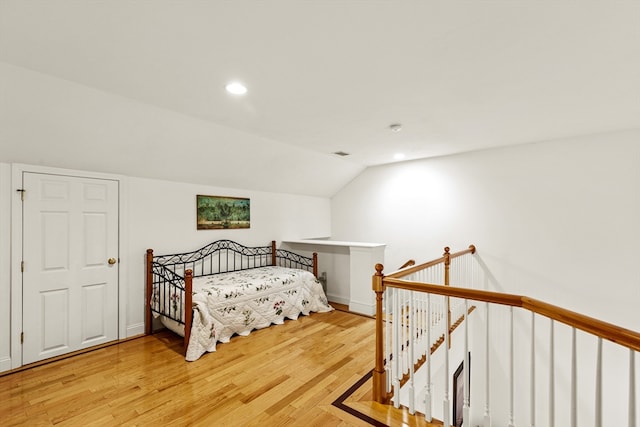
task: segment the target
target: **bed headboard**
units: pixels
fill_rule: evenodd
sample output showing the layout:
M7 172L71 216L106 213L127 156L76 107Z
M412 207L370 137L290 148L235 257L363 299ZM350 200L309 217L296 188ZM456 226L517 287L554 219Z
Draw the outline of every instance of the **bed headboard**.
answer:
M188 269L192 270L194 276L203 276L220 273L236 271L270 265L272 260L271 254L272 250L271 246L248 247L229 240L217 240L197 250L190 252L168 255L154 256L153 262L162 266L180 276L184 276L184 272Z
M167 255L153 256L153 265L164 270L168 270L176 276L184 277L186 270L192 270L194 277L237 271L272 265L303 269L313 272L317 277L317 256L309 257L301 255L283 249L276 249L275 241L272 241L270 246L248 247L230 240L217 240L197 250L190 252Z

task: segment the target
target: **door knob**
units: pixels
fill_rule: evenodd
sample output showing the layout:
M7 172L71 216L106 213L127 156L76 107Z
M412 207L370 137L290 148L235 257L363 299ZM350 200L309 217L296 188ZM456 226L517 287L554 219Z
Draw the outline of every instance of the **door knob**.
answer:
M108 264L112 265L116 263L118 261L114 258L109 258L108 260Z

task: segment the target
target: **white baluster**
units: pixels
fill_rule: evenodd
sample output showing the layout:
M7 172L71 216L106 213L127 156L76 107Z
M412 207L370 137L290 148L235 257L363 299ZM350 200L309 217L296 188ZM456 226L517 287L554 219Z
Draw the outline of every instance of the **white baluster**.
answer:
M531 414L530 418L531 422L531 427L535 427L535 362L535 314L532 310L531 315L531 359L530 382L530 404Z
M403 341L402 341L404 349L403 354L403 376L409 372L410 359L409 356L410 335L409 322L408 312L409 306L409 291L405 290L403 292L403 329L402 327L403 335Z
M423 294L420 292L413 292L414 298L413 297L415 314L414 321L414 338L416 347L414 355L417 359L413 361L414 365L420 357L421 353L422 333L423 329L422 328L422 300Z
M486 314L485 325L485 350L486 354L485 363L485 399L484 422L484 427L491 427L490 404L490 318L489 303L485 303L485 310Z
M414 313L413 296L414 292L410 290L409 307L409 317L408 321L409 325L408 331L409 330L408 344L409 348L409 361L410 359L409 368L409 413L414 416L415 412L415 405L414 362L414 338L415 334L414 327Z
M410 345L411 347L411 331L409 322L410 308L410 291L404 291L405 296L403 306L405 311L405 315L403 316L404 324L403 331L405 336L403 342L405 347L404 350L404 358L405 364L403 373L408 375L409 371L409 367L411 364L411 360L409 350Z
M509 347L510 345L509 354L509 423L509 427L515 427L514 418L514 383L515 379L514 374L515 374L514 365L514 339L513 312L513 308L511 305L509 308Z
M450 411L449 388L449 335L448 330L446 330L444 334L444 341L445 367L444 371L445 377L445 381L444 383L445 387L444 391L443 408L443 423L444 427L450 427ZM449 305L449 298L447 295L445 298L445 306L448 307ZM446 320L440 323L449 324ZM445 329L448 329L446 326Z
M425 354L428 358L430 350L430 345L429 340L427 335L426 335L430 327L429 323L428 298L428 294L424 295L423 293L422 297L422 301L423 305L422 312L423 321L422 326L422 338L423 344L422 346L425 350Z
M393 344L393 362L392 366L393 378L394 406L399 409L400 401L400 384L399 377L401 353L400 341L401 341L400 327L402 319L402 314L400 308L400 300L399 289L394 288L393 297L393 303L394 307L393 312L393 329L394 331L392 340Z
M635 351L630 348L629 355L630 356L629 363L629 410L628 423L629 427L636 427L636 414L635 410L636 406L635 367Z
M463 320L465 325L464 330L465 353L464 354L464 378L463 423L469 426L470 414L470 376L471 368L470 363L468 342L469 330L469 320L468 316L469 312L469 302L465 299L462 305L464 319ZM473 280L472 257L465 255L459 262L458 283L460 287L473 288Z
M464 355L463 374L464 378L463 403L463 423L469 424L470 416L470 401L469 397L470 393L470 374L471 370L470 365L468 338L468 301L466 298L464 302ZM456 389L452 392L456 393Z
M594 427L602 427L602 338L598 337L597 347L596 368L596 379L595 414Z
M554 371L555 367L554 358L554 322L555 321L551 320L550 329L550 360L549 364L550 368L549 393L549 427L554 427L555 423L555 380Z
M426 356L428 356L430 348L427 335L426 335L429 327L428 316L428 303L427 299L429 294L422 294L422 313L421 311L422 317L422 344L421 346L424 350Z
M425 419L428 423L432 421L432 407L431 384L431 344L432 346L431 337L432 317L431 308L431 295L427 293L427 321L428 319L426 334L427 332L426 371L427 379L426 383L425 400Z
M576 329L572 327L572 342L571 365L571 401L570 405L571 423L571 427L577 427L577 370Z
M414 359L412 363L415 365L420 356L421 352L421 321L422 293L420 292L412 292L414 323L413 339L416 347L414 353Z
M398 292L398 304L397 302L398 312L397 310L398 315L397 319L398 323L398 375L401 379L404 371L404 330L404 308L403 306L404 290L400 289L396 292Z

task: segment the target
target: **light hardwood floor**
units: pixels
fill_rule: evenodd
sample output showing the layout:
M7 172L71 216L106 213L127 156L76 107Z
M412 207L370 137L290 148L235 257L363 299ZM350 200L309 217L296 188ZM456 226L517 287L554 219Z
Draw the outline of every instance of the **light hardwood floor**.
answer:
M175 335L165 331L0 377L0 425L59 426L115 425L164 426L347 426L390 425L427 426L423 419L409 416L406 410L397 410L371 401L371 379L350 391L344 400L342 409L332 404L373 368L375 331L373 319L337 310L330 313L315 313L284 324L257 331L246 337L235 337L228 343L218 345L216 352L205 355L196 362L186 362L180 352L182 341ZM363 415L378 421L363 421ZM355 411L355 417L344 409Z

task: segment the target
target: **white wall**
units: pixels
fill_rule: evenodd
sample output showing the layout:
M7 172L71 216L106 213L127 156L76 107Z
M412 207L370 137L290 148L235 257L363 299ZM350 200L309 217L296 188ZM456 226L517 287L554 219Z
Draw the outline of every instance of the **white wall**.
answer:
M120 282L121 302L120 309L126 312L123 338L144 332L144 303L145 257L146 249L153 248L156 254L183 252L197 249L214 240L228 238L249 245L269 245L271 240L298 239L312 235L328 235L330 230L330 202L327 198L243 190L121 176L121 201L124 207L120 225L124 228L120 245L120 267L125 273ZM10 266L19 265L20 260L11 259L12 252L10 235L20 234L19 228L13 228L10 216L12 199L14 185L11 181L11 165L0 162L0 372L20 365L19 361L11 360L10 334L13 328L10 309L11 281ZM251 205L251 228L239 230L196 230L196 194L235 196L249 198ZM80 176L84 171L77 171Z
M128 185L129 225L127 246L130 252L129 285L130 295L128 299L130 303L128 316L130 325L141 325L143 321L142 305L144 301L144 266L146 249L152 248L157 255L195 250L214 240L229 239L248 245L268 245L273 240L297 239L318 235L328 235L330 228L330 201L326 198L251 191L136 178L129 178ZM196 230L196 194L242 197L250 198L251 229L229 230Z
M360 175L332 198L332 238L337 240L374 241L388 244L385 255L386 269L395 269L408 258L431 259L441 255L444 245L460 251L472 243L478 247L478 256L492 275L490 286L495 289L532 296L633 329L640 327L640 311L636 310L640 297L640 259L637 245L640 237L640 130L546 142L370 168Z
M487 280L480 285L489 289L530 296L634 330L640 330L640 249L640 131L636 130L538 143L369 168L332 198L332 239L374 241L388 244L385 256L386 270L391 271L410 258L422 261L438 257L446 245L457 251L473 243L479 249L476 258L485 271ZM605 377L605 405L623 419L625 412L616 408L626 402L615 398L620 388L628 387L627 355L605 348L608 365L615 371ZM568 363L567 330L557 332L557 419L563 426L567 418L567 399ZM505 341L492 344L492 370L506 378L507 372ZM538 362L538 406L545 409L548 403L546 377L549 360L544 358ZM484 363L482 355L472 356L472 382L475 390L482 382L483 365L476 366L474 362ZM503 384L492 387L494 405L508 403L508 386ZM505 338L504 326L508 324L504 314L496 314L492 330ZM593 345L579 342L584 351L580 362L593 366ZM529 401L516 401L516 420L523 424ZM528 372L527 355L519 354L517 364L519 373ZM518 315L515 333L528 329L528 317ZM529 350L527 335L517 335L516 348ZM581 387L593 388L593 375L578 380ZM509 420L494 413L494 425L506 425ZM483 405L481 388L472 397L476 405ZM591 409L594 401L590 397L578 404ZM549 351L545 341L539 346L542 354ZM525 389L517 396L528 396Z

